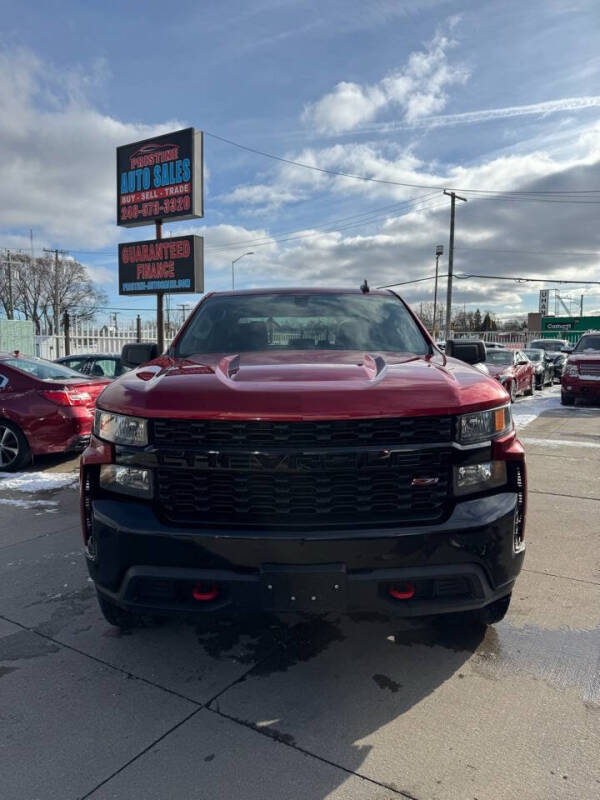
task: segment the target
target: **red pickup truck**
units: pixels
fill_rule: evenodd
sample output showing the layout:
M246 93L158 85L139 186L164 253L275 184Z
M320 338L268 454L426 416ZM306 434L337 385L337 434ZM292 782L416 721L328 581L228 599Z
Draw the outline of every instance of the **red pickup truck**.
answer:
M155 345L127 345L122 358L134 369L108 386L98 400L93 435L81 463L82 526L88 565L103 613L111 624L128 627L145 615L218 614L249 610L311 613L368 611L407 616L453 613L466 623L481 626L503 618L523 560L526 493L524 453L514 431L508 394L500 384L469 364L485 360L484 343L449 342L443 355L409 307L392 292L362 290L282 289L207 294L164 355L157 356Z

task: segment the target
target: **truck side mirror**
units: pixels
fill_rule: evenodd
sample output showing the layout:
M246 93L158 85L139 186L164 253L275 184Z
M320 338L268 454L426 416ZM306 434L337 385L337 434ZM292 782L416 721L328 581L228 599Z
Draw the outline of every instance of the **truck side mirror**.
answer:
M474 340L470 341L449 339L446 341L445 352L446 356L456 358L469 364L475 364L486 361L486 350L484 342L480 340Z
M130 343L123 346L121 354L121 361L124 366L131 368L139 366L153 360L159 356L157 343Z

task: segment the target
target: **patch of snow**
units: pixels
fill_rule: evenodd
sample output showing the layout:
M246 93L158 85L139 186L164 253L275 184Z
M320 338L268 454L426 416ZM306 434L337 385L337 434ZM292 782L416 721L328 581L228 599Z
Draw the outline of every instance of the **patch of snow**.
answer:
M78 481L78 475L75 473L62 473L40 472L28 472L14 473L0 472L0 490L9 490L33 493L42 491L62 489L67 487L74 488Z
M53 501L33 500L24 500L0 498L0 504L13 506L30 509L31 508L43 506L47 510L51 510L46 507L54 507L58 506L58 503Z

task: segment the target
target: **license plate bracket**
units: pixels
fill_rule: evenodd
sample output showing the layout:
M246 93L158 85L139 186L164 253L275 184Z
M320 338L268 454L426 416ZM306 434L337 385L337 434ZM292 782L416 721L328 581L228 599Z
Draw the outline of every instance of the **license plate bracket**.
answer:
M264 564L260 573L262 604L264 609L270 611L297 611L303 613L325 613L329 611L345 611L347 603L347 580L345 564L308 565L307 566Z

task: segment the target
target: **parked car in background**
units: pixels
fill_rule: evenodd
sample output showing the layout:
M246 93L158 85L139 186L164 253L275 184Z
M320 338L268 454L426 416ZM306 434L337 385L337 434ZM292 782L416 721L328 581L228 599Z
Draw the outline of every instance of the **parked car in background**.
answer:
M96 398L110 381L106 379L87 378L65 366L41 359L17 354L0 353L0 471L11 471L23 468L35 455L82 450L87 445L90 436Z
M519 394L533 395L535 381L535 375L534 366L523 351L514 351L506 349L493 349L486 352L486 365L491 376L496 378L506 389L513 402Z
M560 381L567 358L567 351L572 349L570 344L567 340L561 339L549 339L543 338L530 341L527 346L528 349L543 349L550 358L552 358L554 365L554 380L560 383Z
M531 349L526 349L522 351L529 359L533 363L535 372L535 388L541 390L544 386L553 384L554 380L554 361L542 348L533 348Z
M566 405L573 405L578 398L600 399L600 332L596 332L582 335L569 357L561 381L561 404Z
M104 377L112 379L118 377L128 371L128 368L123 365L119 354L111 354L100 353L96 354L81 354L65 356L55 360L55 363L62 364L77 372L95 377Z

